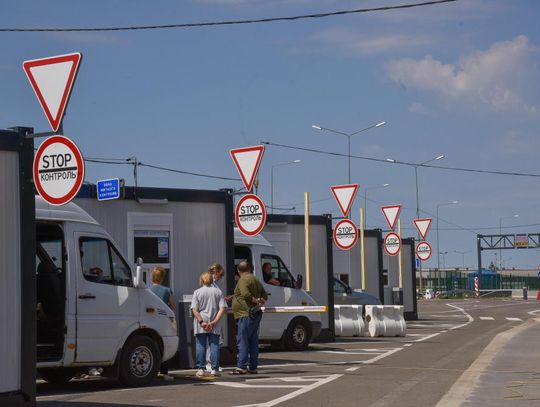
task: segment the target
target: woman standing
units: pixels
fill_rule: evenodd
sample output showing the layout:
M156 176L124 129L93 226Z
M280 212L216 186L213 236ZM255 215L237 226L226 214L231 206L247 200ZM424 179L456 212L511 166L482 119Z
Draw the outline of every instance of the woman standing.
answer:
M214 280L211 272L207 271L201 274L200 280L201 288L194 291L191 305L191 309L194 317L194 331L196 339L196 349L197 369L196 376L200 377L204 376L204 371L205 365L207 344L210 348L211 372L211 376L219 376L219 343L221 330L218 324L226 308L226 303L223 295L220 289L212 286Z

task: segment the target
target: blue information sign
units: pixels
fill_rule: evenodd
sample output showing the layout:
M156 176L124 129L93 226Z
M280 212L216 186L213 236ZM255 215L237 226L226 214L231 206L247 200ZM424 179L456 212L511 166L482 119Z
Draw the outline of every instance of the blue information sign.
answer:
M97 182L97 195L98 201L117 199L120 197L120 183L118 178L113 179L103 180Z
M538 277L540 280L540 270L538 273Z

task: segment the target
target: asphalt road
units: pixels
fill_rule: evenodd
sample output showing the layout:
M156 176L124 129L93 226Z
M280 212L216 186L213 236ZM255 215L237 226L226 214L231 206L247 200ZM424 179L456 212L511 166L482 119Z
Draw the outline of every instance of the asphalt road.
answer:
M281 352L263 349L260 356L259 375L229 376L227 367L222 377L215 379L196 379L193 371L173 371L174 381L158 381L151 387L126 390L113 381L101 379L75 380L61 387L38 383L38 406L90 407L97 406L190 406L199 404L217 406L254 406L267 407L278 406L401 406L492 405L495 399L501 401L501 405L540 406L540 401L530 392L521 398L515 396L514 388L497 374L499 365L511 370L500 372L540 375L540 354L535 349L538 345L538 336L524 333L518 336L519 349L513 349L518 353L506 352L504 361L494 360L485 350L495 337L505 347L500 349L512 350L512 341L506 342L497 335L528 323L538 332L535 316L531 311L540 310L540 302L496 299L449 301L441 300L419 301L419 321L408 321L406 338L337 338L336 342L312 344L306 352ZM525 372L515 364L522 362L525 350L531 350ZM487 396L482 388L491 389ZM487 367L484 373L477 365Z

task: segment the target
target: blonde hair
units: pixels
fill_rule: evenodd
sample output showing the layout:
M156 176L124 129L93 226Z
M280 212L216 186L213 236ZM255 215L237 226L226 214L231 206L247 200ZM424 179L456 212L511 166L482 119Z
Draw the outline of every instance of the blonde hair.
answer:
M225 272L222 265L218 263L215 263L208 267L208 271L213 274L215 275L222 276Z
M165 278L166 272L166 271L163 267L157 266L151 271L151 275L152 281L155 284L162 284Z
M207 271L206 271L202 273L200 277L200 282L201 286L211 286L211 285L213 282L213 276L211 272Z

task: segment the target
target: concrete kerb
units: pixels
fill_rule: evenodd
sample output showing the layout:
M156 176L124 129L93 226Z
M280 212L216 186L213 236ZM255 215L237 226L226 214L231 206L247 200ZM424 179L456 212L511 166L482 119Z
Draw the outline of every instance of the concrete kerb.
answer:
M460 377L438 403L435 407L457 407L462 405L467 399L476 386L480 377L486 370L490 364L508 342L517 335L534 325L540 323L540 318L533 318L516 327L500 333L496 336L482 352L479 356L471 365Z

